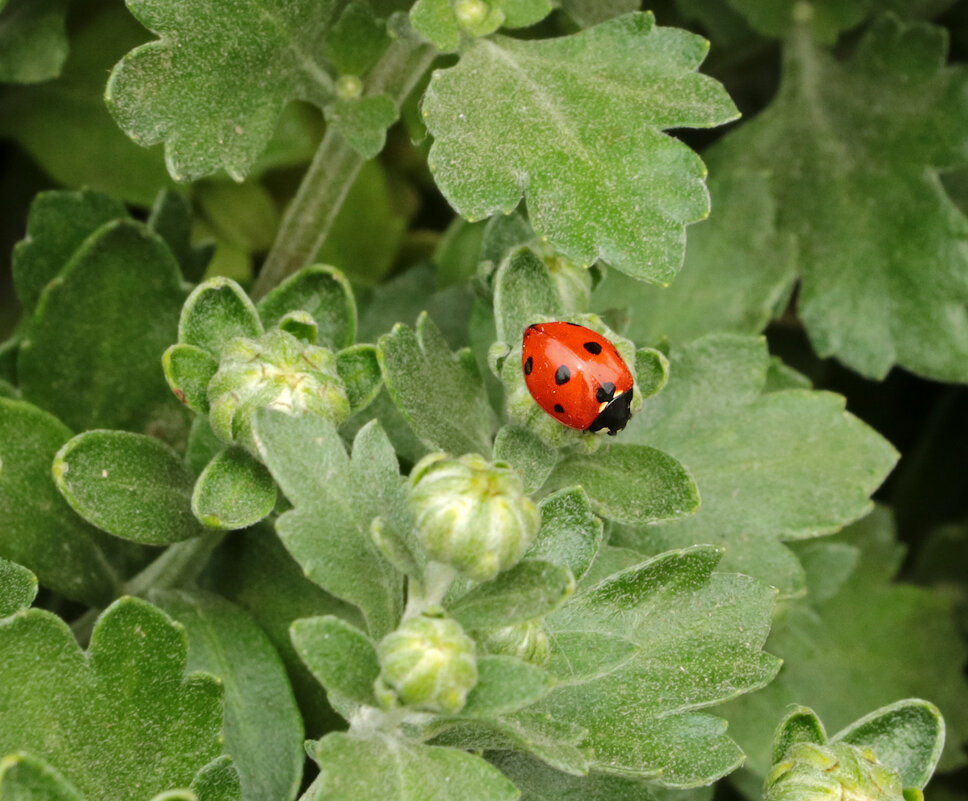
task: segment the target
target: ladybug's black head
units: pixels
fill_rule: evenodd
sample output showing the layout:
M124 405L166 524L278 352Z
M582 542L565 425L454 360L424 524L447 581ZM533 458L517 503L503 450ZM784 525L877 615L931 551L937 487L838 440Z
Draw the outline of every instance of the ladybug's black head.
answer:
M607 428L609 435L614 436L626 426L631 414L631 403L634 389L629 390L615 397L599 414L588 430L593 432Z

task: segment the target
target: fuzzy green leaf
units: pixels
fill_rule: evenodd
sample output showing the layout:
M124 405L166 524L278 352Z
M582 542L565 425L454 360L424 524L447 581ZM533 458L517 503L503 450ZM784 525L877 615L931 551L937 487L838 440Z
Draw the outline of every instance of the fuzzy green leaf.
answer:
M164 140L168 170L177 181L191 181L222 169L241 182L267 145L284 104L299 98L323 106L333 92L332 79L322 58L325 36L335 2L331 0L266 0L243 12L230 0L208 0L204 3L161 0L130 0L128 7L138 20L161 38L131 51L119 62L110 76L105 97L120 127L139 144L152 145Z
M359 344L337 352L337 370L346 390L352 414L362 410L375 400L382 387L382 375L375 346L368 344Z
M821 745L827 743L827 736L823 724L814 712L807 707L797 706L787 713L781 721L774 736L772 751L772 765L783 759L791 746L797 743L806 742Z
M313 745L310 754L320 765L321 771L316 794L308 796L307 801L417 801L438 794L445 787L448 801L515 801L519 794L510 781L481 758L456 749L410 744L401 738L385 737L362 739L335 731Z
M274 508L276 501L276 486L266 467L245 450L238 447L229 447L220 452L209 462L196 481L191 499L192 510L197 519L207 527L230 530L243 528L253 525L267 516Z
M495 717L513 712L530 705L547 694L554 684L553 676L541 668L510 656L482 656L477 659L478 681L469 694L465 706L459 713L461 717L480 718Z
M210 673L220 679L225 690L224 705L225 753L232 757L241 781L242 801L259 801L266 799L290 801L297 795L303 768L303 728L288 679L278 655L265 635L247 613L217 595L198 591L165 591L152 593L150 600L185 627L188 639L188 670Z
M471 355L466 350L453 355L436 325L425 312L419 317L415 331L400 323L378 340L378 355L386 386L394 402L417 436L430 447L447 451L456 456L471 452L486 454L491 451L490 441L494 418L484 392L482 380ZM432 395L433 403L426 402Z
M0 618L9 616L22 609L30 606L37 594L37 579L31 571L13 562L0 558Z
M769 628L775 592L746 576L712 573L721 553L709 546L700 546L682 551L672 551L626 569L579 590L570 602L546 619L553 651L559 632L597 632L625 637L639 647L637 654L616 669L586 681L560 685L531 710L583 726L589 731L581 745L593 749L592 768L652 779L665 786L680 787L708 783L734 769L743 760L740 750L725 733L725 721L696 711L765 685L775 674L780 663L761 650Z
M610 19L638 10L641 6L640 0L561 0L560 4L563 11L573 18L581 27L590 27Z
M162 356L162 367L169 386L179 400L188 407L199 414L207 415L209 410L208 386L218 369L218 361L210 352L194 345L178 343L169 347Z
M376 17L367 0L351 0L331 27L326 40L326 45L328 60L341 75L363 76L378 59L391 41L384 21Z
M624 533L612 543L654 552L699 543L722 544L727 547L723 567L754 575L788 594L803 591L802 568L783 542L827 534L864 515L871 507L869 497L892 469L898 455L888 442L862 422L844 411L844 398L828 393L797 389L763 393L770 361L764 340L720 334L704 338L671 352L671 378L666 388L649 403L648 412L633 417L623 436L627 441L646 443L672 454L690 468L702 496L702 507L692 518Z
M522 248L511 254L500 266L494 280L494 310L498 339L514 347L520 344L526 327L544 317L559 319L565 311L547 265L530 249Z
M188 297L181 312L178 328L178 343L189 344L207 351L217 360L220 356L222 348L232 339L238 337L256 338L264 332L256 308L243 289L232 279L219 276L210 279L197 286Z
M193 779L186 794L186 801L242 801L243 788L240 777L239 772L228 757L223 756L214 760L200 770Z
M784 79L774 103L761 115L722 140L708 158L726 170L768 170L781 234L796 237L796 260L801 279L798 306L815 349L822 356L832 355L867 377L882 378L894 363L938 380L968 381L968 221L944 191L938 173L968 162L964 144L968 129L968 107L960 101L968 87L968 69L944 66L947 47L945 30L925 24L905 24L886 16L873 25L848 62L840 62L814 45L804 31L797 31L786 47ZM750 259L745 270L757 273L762 260Z
M656 27L651 13L630 14L574 35L553 40L524 41L500 37L476 42L453 68L436 72L424 97L423 114L435 140L428 159L439 187L461 215L473 220L512 210L525 195L532 227L572 260L586 265L600 259L641 279L668 284L682 263L686 224L704 218L708 212L704 165L688 147L662 132L670 128L715 126L733 119L738 112L719 83L695 72L709 48L703 39L679 29Z
M19 353L18 373L24 397L44 407L75 429L104 428L149 429L156 420L179 420L178 405L168 389L159 365L163 351L176 339L177 321L184 295L177 263L163 242L140 223L122 220L104 225L77 250L55 280L44 288Z
M590 499L593 507L602 516L615 521L637 524L671 520L693 514L700 505L699 492L692 477L679 461L668 454L654 448L639 445L621 444L601 449L591 454L574 454L561 459L549 480L552 485L560 486L581 485Z
M141 801L170 788L188 787L196 774L221 753L222 687L213 676L197 673L186 675L186 641L184 630L148 602L125 597L108 608L96 622L87 654L81 650L66 624L50 612L33 608L0 622L0 702L5 711L0 737L0 754L21 750L51 765L87 801Z
M14 247L12 258L12 273L17 296L26 312L33 311L44 287L58 275L84 240L103 225L115 219L125 219L128 215L124 205L110 197L96 192L83 190L78 192L50 191L39 193L31 203L25 238Z
M271 290L258 304L258 312L266 329L278 325L285 314L294 310L302 310L311 314L318 326L317 345L339 349L351 346L355 342L357 323L357 311L352 289L347 278L337 269L321 265L314 265L302 269Z
M83 801L82 796L55 770L42 760L25 753L16 753L4 757L0 762L0 796L6 801Z
M540 502L541 526L535 541L525 556L529 558L549 561L567 568L578 579L585 575L597 554L603 538L603 523L593 512L587 495L581 487L571 487L548 495Z
M570 775L556 770L528 755L509 751L489 753L489 761L501 770L523 792L522 801L655 801L665 796L659 794L662 789L633 778L596 772L581 776Z
M584 682L604 676L623 665L638 653L639 647L631 640L614 634L586 631L574 631L572 632L557 632L554 637L552 655L547 667L555 676L559 685Z
M929 697L942 710L947 730L947 744L940 763L942 769L965 765L965 757L958 745L968 739L968 685L963 674L968 650L956 632L951 599L926 589L892 581L904 552L895 541L889 513L880 509L836 537L862 550L859 567L834 597L817 602L807 599L791 601L775 623L766 647L785 660L780 676L766 688L729 706L726 711L732 732L748 757L746 768L761 779L770 768L771 742L762 720L781 718L790 703L803 703L816 711L830 729L851 725L860 716L900 698Z
M398 119L399 113L396 105L391 98L385 95L378 95L353 98L339 98L324 107L325 118L330 125L337 129L351 147L365 159L373 158L382 151L386 140L386 130Z
M378 706L374 693L374 684L380 673L380 665L374 644L361 630L334 615L296 620L290 628L292 642L301 659L330 695L358 704Z
M523 426L505 425L497 433L494 443L493 456L495 460L507 462L521 474L526 492L535 492L543 485L551 473L558 459L558 450L546 443L531 430Z
M256 440L263 460L295 509L282 515L275 524L281 539L311 580L333 594L358 606L365 616L370 635L376 639L395 628L402 610L403 596L402 576L383 558L370 536L370 523L375 517L382 516L386 524L399 530L411 530L406 492L393 449L377 422L368 424L357 434L351 459L333 425L313 416L294 417L261 409L255 420Z
M98 532L74 514L57 491L51 473L51 464L57 451L71 436L70 430L54 417L27 402L0 398L0 517L3 521L3 535L0 539L0 555L30 569L42 583L69 598L93 604L106 604L114 595L118 578L98 544Z
M107 532L132 541L155 545L168 544L203 534L204 529L192 513L191 505L193 478L176 452L155 438L121 431L90 431L74 437L57 452L53 465L53 475L58 488L71 507L87 521Z
M561 606L574 590L574 578L567 568L548 562L528 559L500 574L494 580L480 584L449 607L448 611L467 630L501 627L538 618Z
M200 281L213 254L214 246L211 242L195 245L192 241L192 210L191 203L185 196L169 190L162 190L158 195L152 207L147 226L164 240L180 265L182 275L186 281L193 282Z
M0 83L32 83L49 80L59 74L67 55L68 47L65 24L66 0L11 0L0 5Z

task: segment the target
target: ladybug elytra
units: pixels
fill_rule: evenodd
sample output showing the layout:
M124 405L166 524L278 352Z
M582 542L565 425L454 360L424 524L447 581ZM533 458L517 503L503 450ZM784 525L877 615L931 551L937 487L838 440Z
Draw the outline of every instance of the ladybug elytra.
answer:
M630 417L633 392L633 375L613 344L597 332L578 324L565 322L551 322L532 325L525 329L523 337L522 367L529 392L542 409L561 423L574 429L596 431L607 428L611 436L624 428Z

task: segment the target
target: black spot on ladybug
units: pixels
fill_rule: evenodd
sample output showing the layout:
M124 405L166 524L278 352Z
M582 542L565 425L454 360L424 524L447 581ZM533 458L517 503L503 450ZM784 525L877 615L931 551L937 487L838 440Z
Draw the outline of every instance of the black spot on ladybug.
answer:
M554 407L555 412L560 414L564 412L564 407L560 404L555 404Z
M597 390L596 397L597 401L601 403L609 401L613 398L615 390L615 384L611 382L606 382Z
M601 345L598 343L593 341L585 342L583 346L585 350L594 355L597 355L601 353L602 349Z
M559 365L555 373L555 383L560 386L570 381L571 375L569 368L565 365Z
M532 371L533 367L533 359L529 356L526 361L524 365L524 375L530 375Z

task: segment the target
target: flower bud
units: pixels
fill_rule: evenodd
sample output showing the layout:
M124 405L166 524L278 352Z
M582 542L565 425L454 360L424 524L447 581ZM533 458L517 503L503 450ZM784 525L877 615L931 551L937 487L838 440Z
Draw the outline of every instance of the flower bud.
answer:
M788 749L783 759L774 766L767 778L764 790L764 801L872 801L903 801L901 776L894 770L878 762L870 748L860 748L843 742L821 745L809 742L796 742Z
M500 628L478 633L478 642L488 654L513 656L538 666L544 665L549 661L551 650L547 633L540 621L529 621Z
M503 463L491 464L475 453L455 459L442 454L431 454L417 464L411 474L411 502L416 516L419 540L431 559L450 565L467 578L477 581L486 581L516 564L533 541L540 524L540 512L524 492L519 474Z
M403 622L396 630L385 636L378 646L381 675L377 682L377 695L386 702L395 699L407 706L428 711L454 714L464 707L467 695L475 685L478 679L475 643L455 620L449 618L418 615Z
M350 408L346 393L337 371L336 358L329 350L305 343L283 330L274 328L257 339L235 338L223 348L219 368L208 387L211 425L217 436L225 442L237 442L254 451L255 447L252 438L252 417L257 409L263 407L277 409L295 415L309 412L337 424L349 417Z

